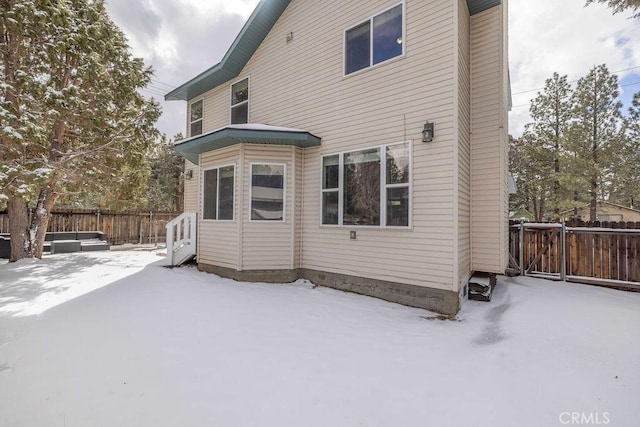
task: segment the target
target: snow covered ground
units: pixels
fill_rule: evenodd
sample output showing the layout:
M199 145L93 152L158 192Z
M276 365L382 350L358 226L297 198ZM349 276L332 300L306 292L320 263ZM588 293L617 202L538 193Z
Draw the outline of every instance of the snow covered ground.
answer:
M190 268L168 269L161 267L162 260L152 252L129 251L45 256L44 260L0 264L0 426L548 426L575 425L573 418L617 426L637 426L640 415L640 294L527 278L501 278L492 303L467 302L456 320L439 320L433 313L312 285L305 281L284 285L234 282Z

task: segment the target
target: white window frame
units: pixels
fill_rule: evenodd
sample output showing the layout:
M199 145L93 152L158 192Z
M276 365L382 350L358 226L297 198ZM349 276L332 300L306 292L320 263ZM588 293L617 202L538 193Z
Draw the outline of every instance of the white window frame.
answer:
M249 222L262 223L273 223L280 224L286 222L287 200L286 196L287 188L287 167L286 163L268 162L251 162L249 172L249 198L248 202L249 214ZM252 220L252 205L253 183L253 165L279 166L283 167L283 220Z
M198 135L192 135L191 128L193 123L195 123L199 121L202 123L202 131L199 135L203 135L204 133L204 117L205 113L204 108L204 97L202 97L196 100L195 100L189 104L188 112L188 116L189 124L188 131L189 137L196 136ZM199 103L197 102L202 102L202 116L201 118L197 120L191 121L191 109L194 104Z
M211 222L235 222L236 218L235 211L236 213L236 202L237 180L237 167L236 163L228 163L230 164L225 164L207 167L201 169L201 183L202 193L200 198L201 200L201 206L200 213L202 221ZM220 205L219 193L220 191L220 169L232 166L233 168L233 177L234 181L232 198L233 202L232 215L232 219L219 219ZM204 213L204 197L205 189L204 185L205 175L205 171L218 170L216 188L216 218L214 219L209 218L205 220Z
M319 219L320 227L335 228L368 229L379 229L408 230L413 229L413 147L412 140L408 140L375 146L371 146L339 152L329 153L320 157L320 200ZM380 155L380 225L363 225L343 224L344 216L344 158L345 154L352 153L371 149L377 149ZM335 189L323 189L323 167L325 157L329 157L338 155L339 174L338 179L338 224L323 224L323 196L325 192L335 192ZM409 176L408 183L394 184L386 184L387 166L386 162L387 158L386 148L390 146L398 145L407 143L409 152ZM408 226L387 226L387 188L402 188L408 186L409 196Z
M247 76L231 83L229 87L229 100L230 104L229 111L229 123L232 123L233 112L233 108L242 105L247 104L247 123L250 123L250 113L251 85L250 76ZM241 81L247 80L247 100L236 104L232 104L233 100L233 86L238 83L243 82Z
M403 0L382 11L375 14L366 19L355 24L344 30L343 39L343 61L342 68L343 78L349 77L366 71L402 58L406 57L406 0ZM376 64L373 64L373 19L378 16L402 4L402 54ZM357 71L350 73L346 73L347 43L347 34L346 33L369 21L370 41L370 51L369 66Z

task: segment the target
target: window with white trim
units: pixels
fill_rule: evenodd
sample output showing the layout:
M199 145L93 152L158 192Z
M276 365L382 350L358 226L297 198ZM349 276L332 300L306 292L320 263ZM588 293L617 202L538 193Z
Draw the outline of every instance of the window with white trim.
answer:
M203 133L203 100L201 100L194 102L190 105L190 136L195 136L199 135Z
M285 174L286 166L283 164L251 164L251 221L284 221L285 193Z
M347 75L402 55L404 51L404 29L403 2L346 31L345 32L345 75Z
M247 78L236 83L231 86L231 124L244 124L248 123L249 95L249 79Z
M230 165L203 170L203 209L202 218L205 220L234 220L234 191L235 169L235 165Z
M322 225L330 225L408 227L410 223L411 164L410 159L411 144L408 142L324 156L322 160Z

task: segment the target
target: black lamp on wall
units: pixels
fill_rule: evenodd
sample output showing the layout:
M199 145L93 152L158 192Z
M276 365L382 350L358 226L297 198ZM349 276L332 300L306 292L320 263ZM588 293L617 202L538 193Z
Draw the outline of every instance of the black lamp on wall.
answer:
M192 169L188 169L185 174L185 178L188 180L191 180L193 177L193 171Z
M422 141L425 142L431 142L435 136L435 128L434 123L427 121L424 126L422 133L423 137Z

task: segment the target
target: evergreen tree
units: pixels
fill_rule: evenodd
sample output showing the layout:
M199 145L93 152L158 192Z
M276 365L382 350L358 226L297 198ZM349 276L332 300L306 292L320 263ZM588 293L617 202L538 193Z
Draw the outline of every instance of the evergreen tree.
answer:
M630 10L634 13L633 18L640 18L640 0L587 0L586 5L597 2L598 3L605 4L609 7L613 9L614 14L622 12L626 10Z
M623 146L620 151L619 163L616 167L615 174L613 179L610 200L615 203L625 206L640 209L640 91L634 95L626 122L626 133Z
M9 211L13 261L25 257L41 257L43 245L51 208L60 195L76 193L85 188L101 191L140 191L145 180L144 168L137 168L143 162L156 134L154 123L159 115L159 108L155 102L146 101L137 91L149 83L153 71L144 66L143 61L130 55L125 36L112 22L106 13L103 0L0 0L0 36L2 40L2 62L0 66L0 116L3 124L0 128L0 201L6 203ZM31 202L35 213L29 221L27 210Z
M159 212L180 212L183 208L184 164L184 159L176 153L173 142L168 140L164 134L162 139L154 146L150 156L150 163L151 171L145 192L146 204L145 209L150 211ZM173 138L176 140L183 139L180 134Z
M561 181L562 173L561 165L562 149L566 131L571 118L571 106L570 102L571 88L567 81L567 76L560 76L555 72L551 78L546 80L544 89L531 102L530 112L533 122L526 126L523 138L527 142L530 155L531 166L540 172L538 180L545 191L540 190L540 198L545 194L549 194L549 201L541 200L540 216L546 216L546 209L552 209L554 219L559 220L561 208L567 208L566 195L562 193Z
M509 211L515 211L525 209L530 210L530 180L528 175L530 168L524 150L524 145L521 138L515 139L509 134L509 151L508 155L509 159L509 169L513 176L516 184L517 190L515 194L510 195L509 202Z
M549 160L548 152L542 148L532 132L525 132L520 138L512 141L509 154L510 166L518 188L518 195L512 196L515 203L511 210L526 209L534 215L536 221L540 222L544 220L548 202L552 192L552 186L549 178L553 170L553 164Z
M592 68L587 75L579 80L572 98L574 121L570 129L570 136L566 145L567 150L573 155L572 162L573 167L572 174L588 182L588 197L590 205L590 221L596 221L597 198L607 198L611 180L615 172L615 165L619 163L624 139L624 131L621 111L622 103L618 100L619 89L617 76L609 73L605 64Z

